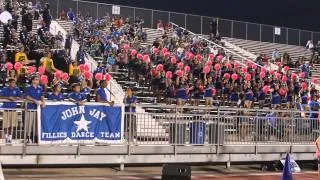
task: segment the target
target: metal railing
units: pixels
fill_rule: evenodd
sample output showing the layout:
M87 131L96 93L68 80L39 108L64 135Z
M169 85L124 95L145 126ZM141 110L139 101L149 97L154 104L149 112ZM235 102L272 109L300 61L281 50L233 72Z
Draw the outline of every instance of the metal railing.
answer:
M320 131L318 116L318 112L307 112L291 110L251 109L228 108L218 107L214 108L196 107L159 106L145 105L141 106L149 113L126 113L129 117L129 124L138 124L138 129L130 128L131 134L136 134L137 138L136 144L159 144L182 145L221 145L260 144L312 144L319 135ZM128 121L128 116L124 121Z
M127 112L124 113L124 121L122 134L123 140L120 145L159 145L188 146L192 145L211 146L236 145L262 145L266 144L275 145L292 145L294 144L307 145L313 144L315 140L320 134L320 125L318 117L319 112L288 110L260 109L229 108L221 107L217 107L209 108L197 106L190 106L180 107L176 106L144 105L134 105L126 108ZM0 132L0 144L6 144L5 140L8 135L12 135L12 143L22 145L37 144L37 140L39 132L39 128L38 124L41 108L34 110L28 110L22 101L17 109L0 109L0 123L1 127ZM133 110L138 107L143 108L146 112L140 113ZM95 106L98 103L87 103ZM79 145L82 145L80 140ZM100 146L105 144L99 144Z
M164 23L171 22L178 24L187 29L198 34L203 34L207 35L210 34L210 24L213 20L217 22L217 29L222 37L231 37L235 38L259 41L287 44L304 46L307 41L311 39L316 41L320 40L320 32L309 31L283 27L245 22L213 17L202 16L189 14L142 8L119 5L120 9L120 16L134 18L139 17L144 19L144 26L148 28L156 28L158 20L162 20ZM108 12L112 17L112 10L113 4L102 3L79 0L60 0L54 1L50 1L53 16L59 17L59 14L63 9L66 13L70 7L77 13L80 12L84 14L87 13L94 17L100 17L105 16ZM275 28L280 28L280 35L275 34Z

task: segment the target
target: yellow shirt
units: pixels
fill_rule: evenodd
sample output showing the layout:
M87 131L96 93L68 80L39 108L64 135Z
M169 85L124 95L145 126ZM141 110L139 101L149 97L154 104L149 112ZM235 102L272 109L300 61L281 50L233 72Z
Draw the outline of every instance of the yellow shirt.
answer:
M20 62L26 64L28 64L28 60L29 61L26 54L22 52L18 52L17 54L16 52L15 58L15 62Z
M55 67L52 59L47 57L42 57L40 61L41 63L45 68L47 72L55 72L56 70L56 68Z
M69 66L69 75L71 76L75 75L75 76L80 74L80 70L79 67L77 67L75 68L71 63Z

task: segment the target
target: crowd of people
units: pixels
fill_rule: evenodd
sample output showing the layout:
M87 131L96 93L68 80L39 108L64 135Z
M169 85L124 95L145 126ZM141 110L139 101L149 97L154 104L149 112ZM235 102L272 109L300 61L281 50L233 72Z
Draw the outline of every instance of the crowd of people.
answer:
M204 100L206 107L217 106L224 106L252 108L256 105L260 108L264 108L268 103L270 108L279 109L319 110L318 97L318 91L315 86L317 80L308 81L309 70L302 57L294 64L301 69L297 72L291 72L292 62L287 52L281 56L277 49L272 55L272 61L278 65L277 71L269 68L269 60L261 54L255 61L235 59L222 48L216 47L178 27L174 28L170 25L164 25L160 20L156 28L163 33L162 37L156 39L152 45L141 45L148 39L147 34L143 29L143 19L139 18L134 19L119 17L111 17L107 13L105 17L95 19L88 14L84 15L74 13L72 9L60 13L60 18L65 19L73 23L73 32L69 32L63 45L64 40L61 34L54 36L48 31L51 22L50 7L48 3L42 6L40 2L33 4L12 0L8 0L3 7L15 17L4 26L3 50L1 54L2 74L2 84L7 86L0 91L0 95L10 101L26 98L29 102L28 108L33 109L38 105L45 106L45 99L58 101L67 100L80 104L90 101L104 102L112 105L114 102L110 100L110 93L107 88L108 82L111 78L110 72L115 71L117 66L128 69L128 80L137 82L141 86L150 87L157 101L169 104L175 103L180 106L187 104L197 106ZM100 60L97 69L93 72L85 60L88 55ZM80 45L75 59L71 59L70 52L72 40L78 40ZM124 101L129 104L138 102L129 88L128 96ZM36 33L33 33L33 20L40 20L39 28ZM22 26L18 37L17 19L22 16ZM12 108L17 105L12 102L6 102L3 108ZM217 33L213 39L220 42L220 38ZM10 141L10 131L6 133L7 141ZM14 115L7 115L7 119L11 121ZM10 47L19 47L18 51L14 48L10 51ZM317 118L317 114L312 113L313 118Z
M238 106L252 108L256 102L259 108L263 108L268 100L271 108L296 108L306 110L318 110L318 104L309 106L310 99L314 100L319 95L315 87L316 80L308 81L310 71L305 59L301 58L293 65L290 57L286 52L281 56L277 49L273 54L270 60L266 57L261 55L253 62L249 60L242 64L231 56L226 54L223 48L213 47L197 37L191 35L181 28L172 29L171 25L164 25L160 20L157 25L157 29L163 33L162 37L156 39L152 45L143 46L139 43L144 41L140 20L131 21L120 17L111 18L107 16L101 19L95 20L89 16L71 19L74 23L75 30L73 34L78 34L80 28L84 34L79 36L86 40L83 45L91 55L102 59L96 73L112 71L114 66L126 67L129 71L127 77L134 77L134 81L138 82L141 86L149 86L159 102L173 103L175 99L178 105L183 105L187 102L197 106L202 98L207 106L218 105ZM277 70L271 70L268 66L269 62L274 62L279 66ZM289 67L298 67L298 72L291 71Z

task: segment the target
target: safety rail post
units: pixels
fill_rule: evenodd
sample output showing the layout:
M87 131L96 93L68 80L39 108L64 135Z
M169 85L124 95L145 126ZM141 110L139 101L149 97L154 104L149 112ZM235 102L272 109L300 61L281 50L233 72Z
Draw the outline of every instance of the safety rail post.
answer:
M129 107L129 119L127 119L125 123L124 122L125 130L126 132L128 128L129 133L128 131L127 133L127 137L128 151L128 153L129 157L131 154L132 137L132 133L131 129L132 129L131 123L132 125L132 106L130 103ZM125 116L125 119L128 118L128 117ZM129 124L127 121L129 120Z
M175 108L175 117L174 122L175 120L174 126L171 126L175 128L174 131L175 135L174 133L174 140L173 138L174 146L174 153L175 157L177 155L176 148L177 144L176 146L177 141L178 133L177 135L178 126L177 122L178 114L178 110L176 105Z
M22 156L25 156L26 154L27 138L27 132L26 128L27 130L26 123L27 125L26 120L27 119L29 118L26 118L27 114L28 114L27 111L27 101L25 101L23 102L24 106L24 113L23 111L24 115L23 124L24 128L24 132L23 145L23 151Z
M255 155L259 154L258 153L258 149L257 145L258 146L259 130L260 125L261 121L260 123L260 118L258 116L258 112L256 109L255 113L256 112L255 118L257 119L254 120L255 124L255 136L254 140L255 146Z
M219 153L219 149L220 139L219 134L220 136L220 131L219 124L220 126L219 122L221 118L220 113L220 107L218 107L217 113L218 117L217 124L217 137L216 152L217 156ZM225 133L224 131L223 133Z
M290 142L290 153L292 153L292 149L294 137L293 138L294 134L294 127L293 129L294 125L294 116L295 118L294 113L291 109L291 114L290 112L291 116L291 128L290 137L291 135L290 139L291 137Z

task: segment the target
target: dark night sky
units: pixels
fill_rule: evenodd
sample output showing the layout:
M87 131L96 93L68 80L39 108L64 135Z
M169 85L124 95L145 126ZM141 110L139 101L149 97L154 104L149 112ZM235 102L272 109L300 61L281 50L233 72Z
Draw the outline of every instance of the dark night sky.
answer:
M320 8L320 0L246 0L192 0L143 0L89 0L91 1L95 1L112 4L118 4L130 6L140 7L163 10L181 12L200 15L213 16L224 18L259 23L303 29L310 30L320 31L320 22L319 18Z

